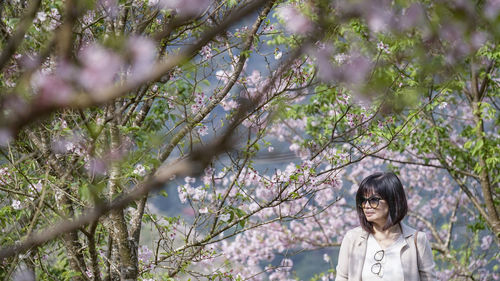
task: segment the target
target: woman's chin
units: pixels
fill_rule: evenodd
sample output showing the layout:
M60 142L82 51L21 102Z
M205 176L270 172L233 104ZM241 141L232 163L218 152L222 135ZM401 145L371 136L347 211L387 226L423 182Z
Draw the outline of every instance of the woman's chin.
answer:
M377 219L378 218L374 215L365 215L365 216L367 220L367 221L371 222Z

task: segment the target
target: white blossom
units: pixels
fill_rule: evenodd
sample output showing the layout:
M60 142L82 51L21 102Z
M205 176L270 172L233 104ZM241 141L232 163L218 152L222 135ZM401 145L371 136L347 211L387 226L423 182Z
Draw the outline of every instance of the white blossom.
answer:
M146 168L141 164L137 164L134 169L133 172L135 174L139 176L141 176L141 177L146 175Z
M219 216L220 220L225 221L223 222L227 222L230 218L230 214L223 214Z
M447 102L443 102L439 104L438 108L441 109L445 109L447 106L448 105Z
M13 199L12 202L13 203L11 205L13 209L18 210L22 209L21 202L18 200Z
M280 51L276 51L274 55L275 60L277 60L281 59L282 56L282 52Z
M46 20L47 16L45 12L41 11L42 12L38 12L36 18L39 22L44 22Z
M198 132L200 136L204 136L208 134L208 127L206 125L202 125L198 128Z
M388 54L390 54L389 46L386 44L384 44L381 40L377 45L377 49L384 52Z
M41 181L40 181L37 183L32 185L32 186L37 192L41 192L43 186L42 185Z
M330 261L330 256L329 258L328 254L325 253L323 256L323 260L327 263L331 262Z

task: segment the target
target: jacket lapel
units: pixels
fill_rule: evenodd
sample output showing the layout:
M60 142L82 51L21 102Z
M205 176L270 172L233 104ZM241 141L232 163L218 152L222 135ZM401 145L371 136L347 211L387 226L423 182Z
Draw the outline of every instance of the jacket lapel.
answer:
M359 256L356 257L355 262L353 262L354 269L356 269L352 271L355 273L352 280L359 281L361 281L362 274L362 270L364 265L365 258L367 247L367 241L369 233L362 229L361 228L361 232L354 246L355 247L354 252L355 253L359 253Z
M418 269L415 269L415 267L418 267L416 260L416 252L413 246L414 241L414 237L416 230L410 227L403 223L401 223L402 232L405 242L405 244L401 250L401 262L402 262L405 281L419 280L418 275ZM417 274L414 274L416 270Z

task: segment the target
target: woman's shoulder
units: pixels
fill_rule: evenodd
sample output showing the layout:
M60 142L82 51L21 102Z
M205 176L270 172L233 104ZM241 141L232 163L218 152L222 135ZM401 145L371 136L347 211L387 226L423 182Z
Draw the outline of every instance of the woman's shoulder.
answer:
M401 228L403 235L405 238L416 235L419 231L416 229L412 227L411 227L404 223L400 223Z
M358 237L365 234L366 232L367 231L363 230L361 226L359 226L348 230L345 235L345 237Z
M350 245L354 243L355 243L362 237L367 238L368 235L366 231L364 231L360 226L348 230L342 238L342 244L345 245Z
M426 232L416 229L405 224L401 223L402 231L405 238L409 238L412 237L412 239L416 239L416 243L419 245L430 243L427 241L429 240Z

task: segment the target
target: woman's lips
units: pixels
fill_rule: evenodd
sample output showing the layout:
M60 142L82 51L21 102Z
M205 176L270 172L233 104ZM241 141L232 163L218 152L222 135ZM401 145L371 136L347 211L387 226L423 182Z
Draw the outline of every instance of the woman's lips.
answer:
M375 212L365 212L366 217L367 216L370 216L375 214Z

